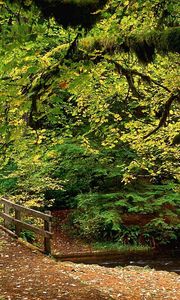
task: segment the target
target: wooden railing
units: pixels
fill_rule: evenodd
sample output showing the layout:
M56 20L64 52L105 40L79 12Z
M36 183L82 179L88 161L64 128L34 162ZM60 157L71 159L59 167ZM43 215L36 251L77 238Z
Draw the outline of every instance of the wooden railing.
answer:
M51 217L50 212L44 213L37 211L36 210L24 207L18 204L16 204L4 198L0 198L0 202L3 206L2 210L0 212L0 217L4 219L4 227L9 228L10 224L14 224L15 226L15 232L17 236L19 236L23 228L24 229L30 230L44 237L44 249L45 253L50 254L51 254L51 237L52 239L51 225L52 215ZM44 222L44 229L40 228L39 228L34 225L29 224L22 220L22 214L24 215L31 216L35 218L39 218L43 220ZM15 216L10 215L10 214L11 209L15 212Z

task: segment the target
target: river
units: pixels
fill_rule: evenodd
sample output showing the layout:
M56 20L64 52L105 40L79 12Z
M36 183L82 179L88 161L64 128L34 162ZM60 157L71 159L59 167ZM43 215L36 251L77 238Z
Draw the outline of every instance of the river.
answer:
M78 256L74 255L73 257L66 257L59 259L65 261L71 261L75 263L96 264L107 267L117 267L133 266L148 267L153 268L156 270L162 270L170 272L175 272L180 275L180 251L167 251L169 252L161 253L139 254L111 254L106 255L105 253L101 255L92 254L90 255L82 255Z

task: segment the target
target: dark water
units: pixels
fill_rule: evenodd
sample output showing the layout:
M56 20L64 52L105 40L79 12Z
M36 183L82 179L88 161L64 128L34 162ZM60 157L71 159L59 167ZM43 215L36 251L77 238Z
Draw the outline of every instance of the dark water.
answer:
M131 265L132 266L148 267L153 268L156 270L162 270L170 272L175 272L178 274L180 274L180 259L172 259L172 257L165 257L167 258L148 259L137 259L126 260L122 261L124 260L117 261L119 260L114 261L98 262L99 265L107 267L111 267L122 266L122 267Z
M68 260L78 263L92 264L96 264L107 267L115 267L119 266L123 267L128 266L133 266L148 267L152 268L156 270L159 270L171 272L175 272L180 275L180 251L176 252L162 253L158 253L147 255L111 255L110 257L106 257L105 255L101 257L91 256L93 257L78 257Z

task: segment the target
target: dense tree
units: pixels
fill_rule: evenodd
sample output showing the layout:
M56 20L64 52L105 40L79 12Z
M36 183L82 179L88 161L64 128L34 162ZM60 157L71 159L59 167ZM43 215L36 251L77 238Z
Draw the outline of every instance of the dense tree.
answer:
M0 194L10 194L18 200L30 200L29 204L44 200L44 195L49 199L58 198L57 194L82 208L82 201L86 212L86 200L79 194L92 192L96 194L87 196L87 203L95 203L98 192L106 194L104 204L109 194L110 204L103 206L110 214L104 214L101 219L116 220L115 206L110 206L117 201L110 194L120 189L126 190L125 194L119 195L119 206L123 206L124 200L131 211L132 207L128 202L126 186L134 193L136 186L151 184L152 194L156 194L156 185L162 185L162 190L157 192L166 216L169 212L169 204L172 209L170 213L175 215L174 208L176 204L180 168L178 164L179 154L179 83L177 70L180 47L179 42L178 5L177 1L156 0L150 1L117 0L109 1L64 1L30 1L0 1L0 31L2 36L0 50L0 82L1 86L0 111L0 144L2 177ZM138 197L132 196L134 203L142 200L142 191L137 191ZM159 218L160 211L155 209L156 213ZM178 216L173 216L176 224ZM149 198L145 197L147 204Z

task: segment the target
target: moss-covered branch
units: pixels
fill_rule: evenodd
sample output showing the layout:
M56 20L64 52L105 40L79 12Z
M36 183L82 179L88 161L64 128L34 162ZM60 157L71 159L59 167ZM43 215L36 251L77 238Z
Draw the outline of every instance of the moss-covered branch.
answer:
M132 35L127 38L122 36L109 36L109 35L98 37L87 36L87 37L79 39L78 47L77 48L79 60L81 59L81 56L87 56L90 52L92 57L94 51L98 50L103 54L109 54L133 51L135 52L139 60L144 63L148 63L153 61L156 52L159 53L165 54L169 52L174 52L180 53L180 28L170 28L163 31L152 31L146 34ZM57 47L45 55L50 56L60 51L63 51L69 47L69 44L65 44Z

